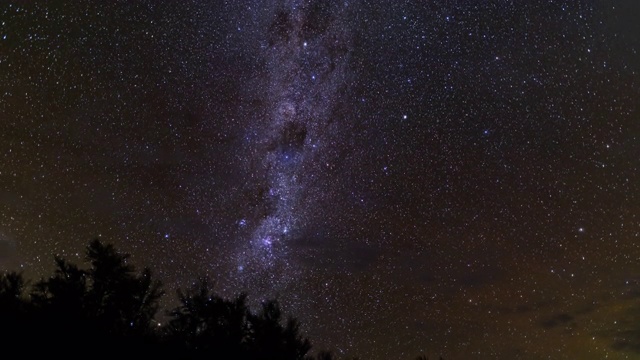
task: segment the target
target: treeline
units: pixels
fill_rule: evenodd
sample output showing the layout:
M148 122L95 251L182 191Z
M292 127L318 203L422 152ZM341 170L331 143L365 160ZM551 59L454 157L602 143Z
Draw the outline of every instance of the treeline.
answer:
M292 317L285 317L277 301L271 300L263 302L257 312L251 311L247 303L247 294L241 294L232 299L225 299L212 292L208 279L199 279L192 288L177 291L178 306L165 312L169 320L161 325L155 320L160 310L159 301L165 294L161 281L153 279L148 267L139 272L127 261L130 255L117 252L113 245L94 240L86 248L87 269L84 269L56 256L54 274L31 284L18 272L8 272L0 275L0 342L4 354L12 353L27 358L56 356L65 359L118 359L147 358L165 359L304 360L333 360L333 355L327 351L318 351L315 356L310 356L311 342L301 334L298 321Z
M245 293L233 299L225 299L213 293L207 280L201 278L193 288L178 291L179 306L167 311L168 321L159 327L156 317L159 311L159 301L165 293L161 282L153 279L148 267L139 272L127 260L130 255L120 253L111 245L94 239L86 248L86 256L89 263L88 269L83 269L59 257L55 258L55 269L52 276L29 285L21 273L13 272L4 273L0 278L0 329L2 350L5 354L12 350L26 358L57 355L63 359L90 358L129 358L141 356L145 358L208 359L270 359L293 360L308 359L312 343L300 333L298 321L291 317L285 318L276 300L265 301L256 313L249 310ZM331 354L322 353L323 359L331 359Z

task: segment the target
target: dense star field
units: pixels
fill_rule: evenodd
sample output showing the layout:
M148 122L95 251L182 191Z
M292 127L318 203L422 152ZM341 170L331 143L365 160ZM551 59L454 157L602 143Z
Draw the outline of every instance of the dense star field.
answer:
M129 254L136 267L149 266L166 288L165 305L171 304L175 288L187 287L199 276L209 276L223 297L246 291L252 303L277 296L286 312L298 318L316 349L330 349L341 358L412 359L421 354L448 359L628 359L640 357L640 175L640 3L633 0L533 0L529 1L407 0L363 0L9 1L0 1L0 270L22 270L28 279L49 275L55 254L81 264L88 241L98 237Z

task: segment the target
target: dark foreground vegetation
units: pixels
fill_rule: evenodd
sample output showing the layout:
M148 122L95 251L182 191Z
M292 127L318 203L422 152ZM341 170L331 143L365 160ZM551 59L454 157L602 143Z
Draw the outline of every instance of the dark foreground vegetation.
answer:
M312 360L332 360L331 352L321 351L310 357L311 342L300 333L298 321L292 317L285 318L276 299L263 302L261 308L255 313L248 308L246 294L241 294L233 299L225 299L211 292L209 280L200 279L192 289L178 291L179 306L165 312L169 319L161 327L156 320L159 310L159 301L164 294L161 282L153 279L150 270L146 268L139 272L127 262L128 255L117 252L113 246L94 239L86 248L87 268L81 268L59 257L55 258L56 269L51 277L29 284L20 273L10 272L0 275L0 329L2 348L5 354L12 350L21 357L30 358L55 356L62 359L152 359Z

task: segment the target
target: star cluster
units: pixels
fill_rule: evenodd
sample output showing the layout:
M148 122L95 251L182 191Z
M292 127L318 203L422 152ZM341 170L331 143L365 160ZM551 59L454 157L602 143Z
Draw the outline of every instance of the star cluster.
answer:
M640 217L640 32L636 20L640 10L635 0L524 1L316 1L312 0L47 2L4 1L0 6L0 270L18 269L33 279L50 273L55 254L80 263L86 243L97 236L131 255L134 264L150 267L170 293L204 275L213 279L219 292L228 297L245 290L253 302L277 296L287 312L299 318L315 346L345 358L410 359L420 354L438 358L596 359L638 357L640 325Z

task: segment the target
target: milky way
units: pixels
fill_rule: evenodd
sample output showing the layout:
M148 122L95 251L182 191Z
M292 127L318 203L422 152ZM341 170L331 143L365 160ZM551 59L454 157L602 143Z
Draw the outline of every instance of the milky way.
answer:
M246 190L250 192L255 202L249 214L237 222L247 245L240 248L238 271L248 277L247 281L268 280L264 285L272 291L277 288L276 284L296 279L294 264L288 257L288 241L300 236L313 212L328 200L332 185L320 175L337 160L331 154L331 149L341 136L340 132L350 128L344 123L350 120L335 113L334 108L347 85L350 39L348 24L343 20L349 6L327 2L291 1L277 6L262 44L262 55L265 60L264 86L259 88L266 93L253 95L262 100L262 116L255 119L248 136L255 141L248 143L248 170L252 177ZM277 277L273 268L285 264L287 273Z

